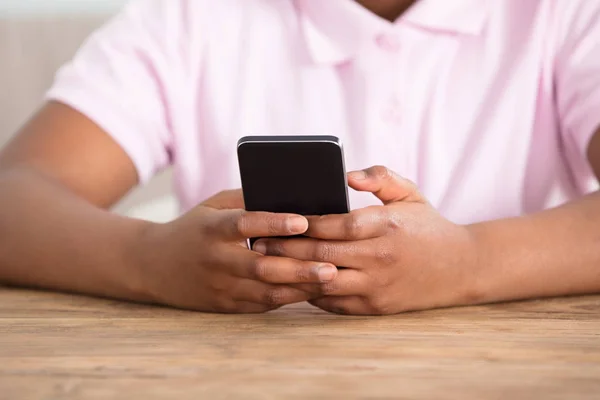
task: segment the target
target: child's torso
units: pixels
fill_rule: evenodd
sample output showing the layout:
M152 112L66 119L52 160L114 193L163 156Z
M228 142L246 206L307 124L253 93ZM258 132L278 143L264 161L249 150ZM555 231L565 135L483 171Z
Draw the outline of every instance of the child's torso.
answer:
M210 38L202 38L201 53L188 67L191 72L189 94L173 100L173 129L176 134L173 146L178 193L184 210L219 191L240 186L235 144L240 137L250 135L336 135L343 141L348 171L381 164L416 182L428 199L447 217L457 222L469 222L517 215L553 206L589 190L590 175L584 160L579 154L571 155L563 139L554 100L554 64L552 51L547 44L549 24L541 23L547 10L538 2L520 7L521 21L508 27L507 16L488 16L479 33L446 34L399 24L370 41L364 41L349 51L332 48L331 41L316 22L288 1L277 10L248 6L230 15L227 26L212 25ZM351 193L351 205L355 208L377 203L371 195ZM253 23L256 19L269 28L257 29ZM509 9L511 5L495 7Z

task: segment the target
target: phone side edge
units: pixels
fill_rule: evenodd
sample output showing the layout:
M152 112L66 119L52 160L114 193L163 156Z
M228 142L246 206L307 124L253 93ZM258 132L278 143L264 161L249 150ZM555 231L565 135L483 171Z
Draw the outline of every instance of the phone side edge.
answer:
M346 204L347 212L350 213L351 211L350 201L350 197L348 181L348 173L346 167L345 154L344 147L342 142L338 140L338 141L335 142L338 146L341 154L342 166L343 175L344 183L346 194Z

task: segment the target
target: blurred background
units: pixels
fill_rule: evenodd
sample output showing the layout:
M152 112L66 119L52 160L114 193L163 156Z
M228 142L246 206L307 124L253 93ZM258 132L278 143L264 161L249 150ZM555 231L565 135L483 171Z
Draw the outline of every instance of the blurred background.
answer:
M0 147L4 145L9 139L40 105L45 92L51 86L56 70L72 57L86 37L113 15L125 4L128 0L0 0ZM166 171L145 187L135 191L116 207L115 211L122 214L161 222L170 220L177 215L177 203L171 195L171 171Z

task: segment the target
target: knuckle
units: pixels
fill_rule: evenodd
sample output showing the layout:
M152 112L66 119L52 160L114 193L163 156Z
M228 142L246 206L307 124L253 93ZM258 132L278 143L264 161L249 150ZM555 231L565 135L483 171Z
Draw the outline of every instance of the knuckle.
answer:
M339 286L336 282L332 282L321 285L321 291L322 295L330 295L335 293L339 290Z
M386 179L391 177L392 175L391 171L386 167L384 166L378 165L376 166L375 166L371 169L372 175L380 179Z
M427 200L421 193L418 185L413 181L406 178L397 176L397 178L402 185L409 194L406 198L408 201L420 203L427 204Z
M253 269L254 275L257 279L262 280L267 280L271 279L273 274L268 262L266 258L261 256L256 258L253 265Z
M380 273L375 277L371 278L373 283L376 288L381 289L385 289L389 287L393 284L393 280L389 274L385 273Z
M365 299L365 302L370 312L375 315L384 315L389 314L391 310L389 304L386 300L381 297L373 297Z
M295 277L297 282L307 282L311 281L311 275L312 277L310 266L300 265L295 268Z
M374 257L376 261L379 265L388 266L394 265L397 261L397 257L393 248L387 245L380 245L375 247Z
M385 221L386 227L389 232L400 232L404 230L404 224L401 218L397 215L392 213L393 214L386 216L388 217L384 219Z
M275 307L283 305L285 302L285 294L282 289L278 288L272 288L274 289L269 289L265 291L264 296L263 303L271 307Z
M208 214L202 214L201 219L202 222L196 225L196 232L202 235L209 237L213 237L222 235L223 231L222 223L220 225L220 220L216 215L207 213ZM176 220L175 224L182 221Z
M335 247L325 241L318 241L314 247L313 253L313 257L314 261L318 261L331 262L335 257Z
M275 236L281 233L282 233L283 228L282 228L284 224L281 220L281 219L274 215L270 215L267 219L267 231L271 236Z
M364 231L364 225L361 218L355 213L349 215L345 222L345 229L348 236L353 237L359 237Z
M252 222L250 221L249 214L248 212L243 211L236 215L236 231L242 235L246 235L249 231L251 226L252 226Z

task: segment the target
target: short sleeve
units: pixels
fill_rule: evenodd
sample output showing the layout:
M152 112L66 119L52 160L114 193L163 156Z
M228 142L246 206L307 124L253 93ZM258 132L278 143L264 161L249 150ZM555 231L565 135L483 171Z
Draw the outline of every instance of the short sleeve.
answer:
M140 182L145 183L156 173L170 163L171 130L170 111L174 106L172 100L176 91L177 57L171 49L177 47L178 39L172 18L179 2L172 0L134 0L118 15L90 37L82 46L72 61L61 68L57 74L53 85L47 94L47 99L67 104L85 115L106 131L127 153L136 167Z
M559 9L558 16L561 22L558 26L559 44L555 62L556 99L563 138L575 174L592 176L587 160L587 147L593 135L600 127L600 2L584 0L556 2L565 8Z

